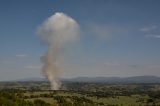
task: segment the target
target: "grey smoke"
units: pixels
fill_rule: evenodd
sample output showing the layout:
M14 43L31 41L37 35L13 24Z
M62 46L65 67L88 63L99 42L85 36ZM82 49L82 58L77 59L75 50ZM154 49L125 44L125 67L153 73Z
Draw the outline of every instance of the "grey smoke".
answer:
M50 81L52 90L58 90L60 86L60 82L59 82L58 78L63 70L61 67L62 64L60 64L61 58L63 57L61 52L65 47L66 44L77 39L79 32L79 26L77 22L72 18L63 13L59 12L57 12L51 16L46 20L44 22L38 29L37 33L38 35L44 43L48 45L48 50L41 58L43 64L42 71L45 77Z

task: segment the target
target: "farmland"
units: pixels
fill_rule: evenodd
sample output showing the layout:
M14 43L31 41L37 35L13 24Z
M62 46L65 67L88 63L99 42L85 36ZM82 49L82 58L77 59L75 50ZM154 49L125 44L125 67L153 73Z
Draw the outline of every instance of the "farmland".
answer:
M62 82L62 86L60 90L55 90L57 91L50 90L49 85L49 83L44 81L39 81L41 82L1 82L0 85L0 106L53 106L160 106L160 85L155 83L156 84L115 84L99 83L95 83L73 82Z

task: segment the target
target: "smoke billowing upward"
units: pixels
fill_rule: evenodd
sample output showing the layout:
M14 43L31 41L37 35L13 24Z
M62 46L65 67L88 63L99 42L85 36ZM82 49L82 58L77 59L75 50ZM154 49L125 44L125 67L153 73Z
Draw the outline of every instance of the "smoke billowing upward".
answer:
M60 13L58 12L48 18L39 28L38 31L38 36L41 38L44 43L48 45L48 50L45 55L41 57L41 59L44 65L43 65L42 69L43 73L48 80L50 81L51 85L51 89L54 90L58 90L60 86L60 81L59 83L58 78L60 74L63 70L60 66L62 65L58 63L62 57L63 57L61 53L63 48L64 48L67 43L73 41L77 38L79 30L79 26L75 20L68 16L63 13Z

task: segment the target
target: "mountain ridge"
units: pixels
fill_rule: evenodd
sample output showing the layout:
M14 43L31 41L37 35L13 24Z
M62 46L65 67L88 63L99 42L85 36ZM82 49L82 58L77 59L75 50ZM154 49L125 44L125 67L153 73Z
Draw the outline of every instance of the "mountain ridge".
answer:
M94 82L101 83L99 82L106 83L160 83L160 77L158 76L133 76L131 77L84 77L68 78L60 78L60 81L75 82ZM16 80L17 81L23 82L30 81L47 81L47 79L43 78L24 78L26 79Z

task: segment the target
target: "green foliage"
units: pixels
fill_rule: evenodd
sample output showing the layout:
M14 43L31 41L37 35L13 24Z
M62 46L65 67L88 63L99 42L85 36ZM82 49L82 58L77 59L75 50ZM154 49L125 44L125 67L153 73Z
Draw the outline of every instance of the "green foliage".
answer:
M33 102L27 101L24 100L24 99L17 97L21 95L17 95L14 93L0 92L0 106L52 106L44 101L38 99Z
M156 84L150 85L136 84L124 85L120 85L116 84L116 85L107 84L99 83L101 84L95 83L79 83L81 82L75 83L66 83L65 88L66 90L53 91L51 90L39 90L44 88L45 87L34 89L38 86L46 85L48 84L35 83L34 85L33 81L30 85L30 83L25 83L20 87L24 89L17 88L13 89L14 88L10 87L0 90L0 106L160 106L160 85ZM16 86L13 84L9 83L9 86ZM27 84L27 87L32 86L29 88L25 88L26 86ZM36 87L34 87L35 84Z
M34 106L50 106L50 104L43 101L44 100L37 99L35 100L34 101Z

